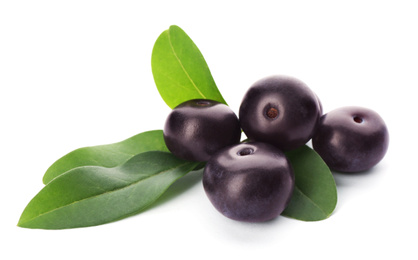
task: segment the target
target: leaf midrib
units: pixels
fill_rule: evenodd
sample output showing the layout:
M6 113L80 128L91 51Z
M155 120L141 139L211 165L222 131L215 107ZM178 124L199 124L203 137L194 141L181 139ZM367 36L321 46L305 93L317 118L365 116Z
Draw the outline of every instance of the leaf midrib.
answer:
M127 157L124 163L136 155L135 153L131 153L123 151L119 145L123 145L124 141L116 143L104 145L95 146L79 148L68 154L65 156L75 156L71 153L80 153L80 151L93 150L97 155L97 151L110 154L119 155ZM57 177L58 177L66 172L71 170L75 168L90 166L97 166L105 168L113 168L119 166L119 165L106 166L103 161L91 155L89 158L90 161L86 164L75 166L77 167L71 166L73 167L65 170L66 171L57 170L51 166L47 171L45 175L43 180L44 184L47 184ZM59 174L54 175L57 171ZM46 176L49 179L45 179Z
M19 223L20 224L29 223L35 219L39 218L45 215L64 208L68 207L72 205L89 199L93 199L99 196L101 196L110 193L123 190L128 188L139 183L147 180L148 179L176 169L181 167L189 163L190 162L186 162L182 164L160 172L139 180L121 188L104 192L96 195L81 199L59 207L55 208L51 210L38 215L26 221Z
M295 185L295 189L299 191L300 193L301 194L308 200L317 208L327 217L330 215L328 214L316 203L307 195L299 188Z
M43 182L46 184L50 183L52 180L60 176L73 169L78 168L91 166L94 167L113 168L118 167L118 165L114 166L106 166L101 160L96 158L93 156L91 156L88 163L84 165L80 165L72 168L67 169L64 171L60 170L60 171L53 169L48 169L47 171L48 175L45 174ZM103 152L107 153L109 152L110 153L127 156L128 157L125 161L125 162L135 156L135 154L122 152L118 150L114 151L108 148L100 148ZM54 173L57 172L61 172L61 173L54 175L52 173L56 174ZM87 147L83 149L89 149L89 147ZM45 177L46 176L49 178L45 179ZM94 164L91 163L93 162Z
M205 100L206 98L206 97L198 88L188 73L184 67L175 50L171 40L170 32L168 30L168 40L172 51L174 56L178 62L181 68L196 90Z

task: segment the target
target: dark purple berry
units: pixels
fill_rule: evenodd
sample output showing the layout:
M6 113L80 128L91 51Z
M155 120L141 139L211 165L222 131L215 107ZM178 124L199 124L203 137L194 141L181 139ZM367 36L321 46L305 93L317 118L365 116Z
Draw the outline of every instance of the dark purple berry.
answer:
M235 220L251 222L258 222L270 220L278 216L286 207L290 200L294 187L294 174L291 166L284 153L274 146L265 143L253 142L248 143L243 143L226 148L215 154L206 164L203 175L203 183L204 189L208 197L216 209L227 217Z
M288 151L303 145L310 140L317 124L322 113L322 109L321 104L315 93L306 85L299 80L291 77L283 76L271 76L262 79L254 83L249 89L244 97L239 110L239 116L241 127L249 140L255 141L266 142L274 145L283 151Z
M312 140L313 147L332 170L344 172L358 172L368 170L382 160L388 148L389 138L388 130L382 118L374 111L366 108L358 107L343 107L332 111L322 116L316 132Z
M174 108L168 116L163 130L165 143L170 151L176 156L185 160L196 161L205 161L209 160L210 156L224 147L234 144L239 143L241 136L241 131L238 118L232 110L226 105L212 100L202 99L195 99L183 103Z

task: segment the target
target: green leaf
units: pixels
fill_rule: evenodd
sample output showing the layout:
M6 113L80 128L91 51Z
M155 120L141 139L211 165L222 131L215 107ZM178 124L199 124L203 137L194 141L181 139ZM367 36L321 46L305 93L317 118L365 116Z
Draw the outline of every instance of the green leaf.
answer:
M54 179L39 192L29 203L22 214L18 223L20 227L45 229L60 229L93 226L115 221L135 214L143 210L161 196L172 183L195 168L199 163L180 160L170 153L158 151L150 151L135 156L122 165L112 168L93 166L78 167L65 173Z
M215 83L207 64L198 48L185 32L177 26L171 26L168 30L164 31L157 39L153 48L151 61L152 71L157 88L161 96L168 106L172 108L186 101L193 99L211 99L226 104Z
M143 132L125 140L117 143L111 144L80 148L71 152L54 162L47 170L43 178L43 183L46 184L56 177L74 168L82 166L93 166L114 167L122 164L135 155L147 151L155 150L160 151L168 151L163 138L163 134L162 130L155 130L153 131Z
M325 219L329 217L335 209L337 201L337 191L335 181L331 172L328 167L319 155L313 150L307 146L303 146L286 154L290 161L294 170L295 176L295 188L290 202L288 206L282 214L282 215L293 218L306 221L316 221Z

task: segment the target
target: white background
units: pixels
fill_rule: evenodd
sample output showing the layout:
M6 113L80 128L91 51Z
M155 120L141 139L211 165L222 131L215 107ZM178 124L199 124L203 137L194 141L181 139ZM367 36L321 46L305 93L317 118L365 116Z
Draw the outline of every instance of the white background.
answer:
M416 89L418 85L418 8L410 1L132 1L2 1L0 5L0 152L1 164L0 259L9 259L225 259L343 259L417 259L417 193L418 173L416 167L417 106ZM205 57L220 91L235 113L247 88L258 79L273 74L284 74L296 77L308 84L322 100L325 112L341 106L356 105L372 108L384 118L389 128L391 140L388 153L380 164L367 173L350 175L335 174L339 198L336 210L329 219L317 222L304 222L281 217L267 223L251 224L229 220L216 211L205 196L199 174L192 174L173 185L163 201L143 213L114 223L88 228L53 231L24 229L16 226L21 213L28 202L43 187L42 176L49 165L65 154L80 147L118 142L143 131L162 128L169 109L161 99L153 81L150 63L152 47L159 34L173 24L180 26L195 42Z

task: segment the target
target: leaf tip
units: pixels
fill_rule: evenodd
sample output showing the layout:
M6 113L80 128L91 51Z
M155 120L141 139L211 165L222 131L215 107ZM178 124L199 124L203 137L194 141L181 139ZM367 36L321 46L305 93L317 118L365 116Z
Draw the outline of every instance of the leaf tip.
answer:
M169 30L173 30L171 29L178 30L178 29L182 30L178 25L171 25L169 28Z
M23 212L17 224L15 225L18 227L23 228L27 228L26 224L25 226L25 222L26 221L22 220Z

